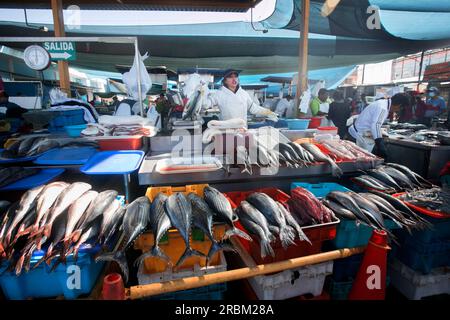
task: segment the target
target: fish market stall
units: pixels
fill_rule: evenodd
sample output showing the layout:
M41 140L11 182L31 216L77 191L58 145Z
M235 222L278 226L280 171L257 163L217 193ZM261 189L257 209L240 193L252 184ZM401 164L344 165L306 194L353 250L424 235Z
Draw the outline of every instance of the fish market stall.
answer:
M397 135L384 138L388 152L388 161L398 163L406 166L417 173L431 180L439 180L439 173L445 165L450 160L450 145L441 145L438 141L432 142L421 142L417 141Z

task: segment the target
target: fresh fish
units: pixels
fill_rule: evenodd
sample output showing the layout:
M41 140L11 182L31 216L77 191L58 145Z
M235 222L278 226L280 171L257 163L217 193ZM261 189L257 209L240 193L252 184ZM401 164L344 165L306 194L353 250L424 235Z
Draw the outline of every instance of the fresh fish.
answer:
M333 212L321 203L312 193L307 190L303 188L296 188L291 191L291 198L288 202L291 212L295 213L294 218L301 218L298 220L301 226L306 225L333 222Z
M264 215L257 209L248 202L244 200L240 204L239 210L237 210L237 213L240 213L239 218L243 217L248 220L250 220L254 222L260 227L261 227L263 231L266 235L269 240L273 240L272 239L271 231L269 229L269 225Z
M283 247L286 248L290 245L294 243L295 234L292 228L288 226L285 219L278 206L276 202L266 194L256 192L249 195L246 200L263 214L267 220L269 224L278 226L280 229L279 237Z
M52 228L52 224L56 218L66 210L69 206L86 192L92 188L91 185L83 182L76 182L64 189L58 197L49 213L44 225L42 225L43 233L48 237Z
M126 211L126 208L122 205L115 213L112 221L109 227L110 228L106 230L103 242L104 245L107 245L112 237L117 231L118 227L122 224L123 218Z
M358 219L364 222L369 226L373 224L362 211L361 209L351 195L345 192L337 191L333 191L328 194L326 198L336 202L343 206L345 208L353 213L357 218Z
M236 149L237 164L243 164L244 166L244 170L240 173L247 173L251 175L253 174L252 167L251 163L250 162L249 155L247 149L243 146L239 145Z
M37 215L36 209L34 206L25 216L23 220L21 222L14 236L14 240L11 242L10 246L13 246L20 237L27 235L31 233L32 225L35 220Z
M143 196L136 199L128 205L123 219L122 228L124 236L123 245L121 248L111 252L105 253L97 257L95 261L116 261L123 272L125 284L128 282L129 271L125 253L126 250L146 228L149 220L150 202L148 198Z
M286 221L289 226L293 227L295 231L296 231L300 241L306 241L312 245L311 241L309 239L303 231L300 226L296 221L291 214L283 205L278 202L277 203L278 207L279 207L282 214L283 214Z
M430 187L433 185L432 184L421 177L407 167L399 164L391 163L386 163L385 165L393 168L401 172L414 184L420 187ZM418 176L424 180L420 181L419 182Z
M108 231L111 224L115 217L115 213L120 212L119 210L121 206L120 200L114 199L110 204L105 210L103 213L102 218L100 233L100 237L104 237L102 236Z
M16 211L19 207L20 201L17 201L10 206L8 210L3 217L1 222L0 229L0 262L5 255L5 250L7 249L4 245L4 239L10 226Z
M149 222L154 238L154 244L151 250L142 254L136 261L135 264L139 266L138 271L140 268L140 266L146 258L151 257L158 257L166 261L170 264L172 263L169 257L163 252L159 246L159 242L166 232L170 229L171 225L170 220L166 212L165 206L168 196L163 193L159 193L154 199L151 205L150 210Z
M306 150L298 144L293 142L291 142L287 144L292 147L292 148L297 154L301 160L305 165L309 163L311 163L309 158L305 152Z
M40 139L42 139L40 137L32 136L33 137L26 138L21 140L19 146L17 150L17 155L18 157L22 157L26 156L26 155L33 145L34 143Z
M82 245L98 237L100 230L100 224L98 223L92 223L81 235L76 243L73 248L73 255L74 261L77 261L78 257L78 253L80 249L81 245ZM121 257L119 266L121 266L122 270L126 270L126 274L128 278L128 266L126 261L122 261L125 259L124 253L120 254L117 254ZM109 258L107 258L100 256L95 260L106 260ZM112 258L107 261L109 261L113 260ZM123 254L123 259L122 257Z
M279 151L284 155L288 154L289 155L288 158L290 157L290 159L296 163L302 163L302 160L298 154L293 148L291 145L282 143L279 143L277 146Z
M17 174L24 169L20 167L10 167L6 168L0 169L0 186L6 185L4 182L8 180L12 176L16 175Z
M197 90L196 90L191 97L187 105L183 111L182 120L187 120L185 119L191 118L193 121L193 115L196 115L199 107L199 102L201 102L201 91Z
M39 228L40 223L48 213L50 208L52 207L56 200L63 190L70 185L64 182L58 181L46 185L42 191L37 201L37 217L33 228L33 232L37 232Z
M253 221L245 218L241 218L240 222L247 231L256 236L260 239L260 245L261 257L263 258L269 255L273 257L275 257L275 253L272 248L270 244L270 241L267 235L259 225Z
M382 182L388 186L393 188L397 190L400 190L401 188L393 178L386 173L382 171L376 170L369 170L368 173L371 176Z
M330 200L325 199L323 200L322 201L324 205L325 205L332 210L338 215L343 218L351 220L356 220L356 216L349 210L345 208L339 204L335 202Z
M74 202L70 205L68 212L68 216L64 239L65 250L67 251L68 247L72 241L72 234L77 224L82 217L90 203L98 196L98 192L91 190L86 192Z
M56 148L60 146L59 142L55 139L50 139L44 138L36 141L29 150L26 155L27 156L32 156L41 154L51 149Z
M19 206L16 211L14 218L9 227L4 240L5 242L5 247L8 247L13 231L18 225L29 211L36 205L37 198L45 186L38 186L28 191L22 196L20 201Z
M66 227L68 223L68 209L66 208L62 213L57 216L51 225L51 230L48 236L46 243L50 242L44 258L49 265L51 260L49 258L53 257L53 248L58 244L64 239ZM44 244L44 242L41 243Z
M414 187L413 183L411 182L407 176L400 171L392 167L386 166L384 167L380 167L379 170L386 173L390 176L403 188L412 190Z
M325 155L318 147L313 144L308 143L304 143L300 145L313 155L315 161L326 162L330 164L332 172L333 177L341 177L343 173L342 171L331 158Z
M231 227L225 234L224 238L228 238L233 235L238 236L249 241L252 241L251 237L250 237L242 231L236 228L233 223L233 210L230 203L226 197L219 191L213 187L207 186L204 190L204 198L206 202L209 206L216 214L221 220Z
M198 251L191 248L190 243L191 228L192 212L192 207L189 201L183 193L175 193L169 196L165 204L166 212L170 220L172 226L176 228L180 233L185 243L186 247L185 251L176 263L176 267L181 266L185 259L193 255L204 257L205 255Z
M0 188L8 185L25 178L37 174L39 171L39 169L29 168L20 168L20 170L16 169L11 169L8 173L8 175L2 177L0 184Z
M369 213L370 214L365 216L369 216L370 220L374 222L378 227L380 229L386 230L385 224L381 214L377 206L357 193L353 192L350 192L351 197L355 200L358 206L362 209L367 210L365 211Z
M8 201L2 200L0 200L0 221L1 221L4 215L7 211L8 209L11 205L12 204Z
M351 179L363 186L369 190L378 190L388 192L392 189L385 187L378 182L372 178L373 179L367 178L370 176L361 176L352 178Z
M81 230L85 228L89 224L93 221L99 216L103 214L106 209L114 200L117 196L118 192L114 190L105 190L107 191L100 192L94 200L90 204L82 218L78 223L75 229L76 230L73 236L76 242L78 237L79 237Z

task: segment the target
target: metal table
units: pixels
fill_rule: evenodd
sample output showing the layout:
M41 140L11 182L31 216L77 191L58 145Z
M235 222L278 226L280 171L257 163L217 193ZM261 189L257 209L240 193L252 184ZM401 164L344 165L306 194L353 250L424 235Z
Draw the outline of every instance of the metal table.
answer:
M404 139L393 136L385 138L385 140L388 156L387 161L401 164L406 166L417 173L428 179L434 180L438 180L440 171L450 159L450 146L438 145L417 142L409 139Z

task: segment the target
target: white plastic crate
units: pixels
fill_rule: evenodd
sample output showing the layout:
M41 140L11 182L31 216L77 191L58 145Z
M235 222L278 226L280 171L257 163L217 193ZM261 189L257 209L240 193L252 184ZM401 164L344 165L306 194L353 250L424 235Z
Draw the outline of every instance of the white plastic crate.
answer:
M396 259L390 264L391 284L407 298L413 300L419 300L425 297L443 294L450 294L450 268L448 267L434 269L429 275L423 275L420 273L413 270Z
M282 300L291 298L306 294L311 294L314 296L318 296L322 294L326 276L332 274L333 270L333 261L330 261L322 263L284 271L273 275L261 276L250 278L248 280L259 300Z
M168 268L168 270L164 272L157 273L151 274L147 274L143 272L144 265L142 263L137 275L139 284L142 285L162 282L189 277L197 276L201 276L207 274L211 274L226 271L227 269L227 265L225 257L223 253L224 252L220 252L220 264L215 266L203 267L196 265L192 268L188 269L182 269L176 272L172 271L172 268Z

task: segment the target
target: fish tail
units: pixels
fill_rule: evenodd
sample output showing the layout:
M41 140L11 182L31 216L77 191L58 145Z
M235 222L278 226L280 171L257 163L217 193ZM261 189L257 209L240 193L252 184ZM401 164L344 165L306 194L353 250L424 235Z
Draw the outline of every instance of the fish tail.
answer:
M33 267L32 269L34 270L35 269L41 265L45 260L46 259L45 254Z
M224 250L222 251L236 252L236 250L234 247L227 243L220 242L220 243L214 240L213 239L211 247L207 255L207 265L211 259L212 261L213 256L219 251Z
M263 258L269 255L272 257L275 257L275 254L273 249L270 244L270 241L267 239L261 239L260 246L261 253L261 257Z
M308 237L306 235L301 228L302 227L298 227L296 230L298 235L299 240L302 241L307 241L311 246L312 244L312 243Z
M72 242L74 243L78 242L78 241L81 236L82 231L81 229L77 229L77 230L73 232L70 236Z
M118 252L114 252L106 253L102 254L95 259L96 262L101 261L113 261L117 263L121 269L124 276L124 283L127 283L128 281L129 274L129 270L125 254L123 251L116 251Z
M294 233L292 228L287 226L283 226L285 227L280 228L280 232L279 234L280 240L284 249L293 244L294 244L295 233Z
M19 276L21 274L25 258L25 254L23 254L19 259L16 264L15 271L16 276Z
M227 239L231 237L232 236L237 236L242 238L248 241L253 241L251 237L248 234L241 230L237 228L233 227L234 228L230 229L225 233L224 238L225 239Z
M205 254L202 253L197 250L190 248L192 247L187 247L183 254L177 262L175 266L176 267L177 267L181 266L186 259L194 255L196 255L202 257L206 257Z
M144 253L136 259L135 264L136 268L137 266L139 271L141 265L144 261L146 258L153 257L157 257L168 262L168 264L172 264L170 259L161 249L158 245L154 245L152 249L149 251Z
M330 162L332 174L333 178L334 177L340 178L343 174L343 172L340 167L336 165L337 164L331 161Z

